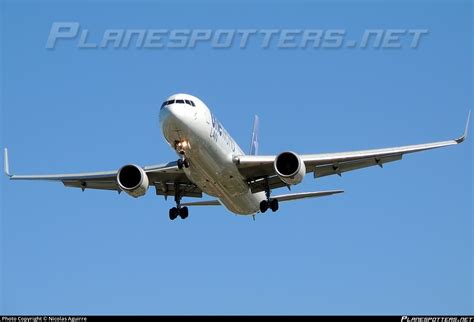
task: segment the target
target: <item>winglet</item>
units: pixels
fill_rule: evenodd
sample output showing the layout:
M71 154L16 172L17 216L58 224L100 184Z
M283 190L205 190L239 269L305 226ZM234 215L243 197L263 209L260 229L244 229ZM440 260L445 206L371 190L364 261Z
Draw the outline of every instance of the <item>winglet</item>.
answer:
M4 172L6 176L11 177L13 176L10 173L9 166L8 149L6 148L4 148Z
M462 136L455 140L458 144L464 142L468 135L468 132L470 123L471 109L468 114L468 116L464 133Z

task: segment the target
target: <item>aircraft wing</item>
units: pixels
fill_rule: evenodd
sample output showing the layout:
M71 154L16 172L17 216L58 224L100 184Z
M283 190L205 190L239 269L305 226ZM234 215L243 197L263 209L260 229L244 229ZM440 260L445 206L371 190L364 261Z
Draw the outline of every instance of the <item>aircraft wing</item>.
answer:
M456 139L423 144L411 145L398 147L347 152L330 153L299 155L305 164L307 173L313 172L315 178L336 174L340 175L344 172L351 171L371 166L377 165L381 167L386 163L401 160L403 155L443 147L460 144L466 139L469 127L470 113L469 113L464 133L461 137ZM286 186L277 176L273 164L276 156L264 156L242 155L234 157L234 162L238 167L243 177L247 179L253 192L264 191L267 181L271 189Z
M61 182L67 187L81 188L83 190L88 189L111 190L121 192L116 179L118 170L98 172L65 174L51 174L29 175L15 175L10 173L9 164L8 151L5 147L4 154L4 173L12 180L36 180L57 181ZM178 168L176 161L165 164L142 167L149 178L150 185L155 187L157 195L174 196L175 188L179 187L181 196L196 197L202 197L202 191L190 181L182 170Z

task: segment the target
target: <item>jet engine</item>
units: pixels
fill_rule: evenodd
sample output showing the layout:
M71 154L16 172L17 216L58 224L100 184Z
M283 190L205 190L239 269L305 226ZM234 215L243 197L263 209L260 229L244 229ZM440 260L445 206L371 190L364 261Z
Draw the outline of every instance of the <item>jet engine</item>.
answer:
M306 168L304 163L301 159L296 153L290 151L281 153L275 158L274 165L275 170L280 179L285 183L291 185L299 184L303 179L306 173Z
M121 190L132 196L136 198L145 195L149 186L149 180L147 175L142 168L132 164L123 166L118 172L117 175L117 182Z

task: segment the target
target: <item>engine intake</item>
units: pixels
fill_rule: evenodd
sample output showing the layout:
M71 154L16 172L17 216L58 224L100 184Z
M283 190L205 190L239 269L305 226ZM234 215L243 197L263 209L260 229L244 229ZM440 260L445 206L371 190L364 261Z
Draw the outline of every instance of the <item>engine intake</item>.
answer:
M149 182L148 177L145 172L142 168L132 164L123 166L117 173L117 182L121 190L132 196L136 198L145 195L149 186Z
M306 168L304 163L301 159L296 153L288 151L280 154L275 158L274 165L275 170L280 179L287 184L294 185L300 183L303 179L306 173Z

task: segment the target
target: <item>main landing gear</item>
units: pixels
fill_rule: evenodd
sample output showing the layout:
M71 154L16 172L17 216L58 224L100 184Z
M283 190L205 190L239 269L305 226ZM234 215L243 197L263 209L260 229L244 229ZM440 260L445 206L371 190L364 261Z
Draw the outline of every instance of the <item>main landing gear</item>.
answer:
M181 199L181 196L179 192L179 189L176 188L175 197L176 207L171 208L169 211L169 216L170 220L175 220L178 216L182 219L186 219L188 217L189 213L188 211L188 207L181 207L180 203Z
M174 207L169 210L169 216L170 220L173 220L177 218L178 216L182 218L180 219L185 219L187 218L189 213L188 211L188 207Z
M276 212L279 208L278 200L276 199L270 199L268 200L262 200L260 204L260 210L263 214L264 213L269 209L270 209L274 212Z
M271 191L270 190L268 183L266 183L266 187L265 191L266 197L268 199L260 201L260 210L263 214L264 213L269 209L273 210L272 211L272 212L276 212L279 208L278 200L276 199L271 199L270 196Z

